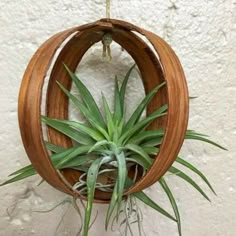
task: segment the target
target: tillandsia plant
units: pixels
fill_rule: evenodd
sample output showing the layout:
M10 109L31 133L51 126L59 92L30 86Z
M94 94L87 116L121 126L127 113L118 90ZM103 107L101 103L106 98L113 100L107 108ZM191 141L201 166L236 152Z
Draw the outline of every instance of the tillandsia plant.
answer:
M89 231L93 204L96 190L111 194L111 198L108 206L105 224L106 231L109 225L113 226L116 221L119 225L121 233L125 235L129 233L133 236L131 224L137 223L139 235L143 235L142 224L142 214L140 209L137 204L137 199L153 208L163 215L176 222L178 226L179 235L181 235L181 223L179 211L173 194L164 177L159 180L159 184L166 194L172 206L174 215L169 213L152 200L143 192L137 192L124 197L124 191L132 185L151 168L153 161L152 155L157 155L165 133L165 129L151 130L147 129L154 120L167 114L169 106L165 105L146 117L142 116L147 106L155 95L165 84L165 82L158 85L149 92L136 108L130 117L126 118L125 99L126 89L130 75L135 66L131 66L120 86L116 77L115 82L114 107L111 109L105 96L102 94L103 107L104 113L103 115L90 92L77 76L65 65L65 67L73 82L81 95L81 99L77 98L60 83L57 84L61 89L76 106L85 118L88 123L83 123L76 121L57 119L42 116L42 122L48 126L62 133L70 138L73 142L73 146L68 148L60 147L46 141L45 144L51 155L52 162L58 170L70 168L84 172L72 188L87 199L83 221L83 236L87 236ZM183 179L199 192L203 197L209 200L209 198L199 185L187 174L182 170L172 166L169 170L170 173ZM11 174L11 178L2 184L3 185L11 183L28 177L37 174L33 166L29 165ZM198 175L207 185L213 193L215 193L211 185L203 173L187 161L178 156L176 162ZM223 147L209 140L207 136L196 132L192 130L187 130L185 138L203 141L223 149ZM81 215L80 211L76 203L76 199L74 199L73 204Z

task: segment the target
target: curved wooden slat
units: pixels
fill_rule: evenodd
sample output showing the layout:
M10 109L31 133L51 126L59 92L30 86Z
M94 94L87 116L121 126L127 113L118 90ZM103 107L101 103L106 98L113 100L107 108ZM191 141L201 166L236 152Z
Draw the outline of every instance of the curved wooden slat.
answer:
M151 168L144 177L128 190L125 194L129 194L133 192L140 191L156 182L169 168L174 161L182 145L187 127L188 115L188 94L186 82L183 70L178 58L172 49L163 39L152 33L129 23L123 21L111 19L102 19L102 20L68 30L57 34L48 40L40 47L31 60L26 70L22 83L19 98L19 121L23 142L27 153L33 165L38 172L49 184L62 191L75 196L80 197L68 186L67 181L72 185L81 173L69 170L65 170L63 179L53 166L43 142L42 130L40 117L41 113L40 109L41 105L42 88L46 74L56 51L67 37L77 31L80 31L66 42L59 54L53 67L50 77L47 94L47 115L56 118L67 118L68 108L68 100L55 83L57 80L70 90L71 81L63 67L62 62L66 63L70 68L74 71L86 51L95 43L101 40L104 33L108 31L112 34L113 40L122 46L133 58L137 64L141 73L146 93L163 80L167 81L167 87L157 94L148 106L147 111L148 115L162 105L168 103L169 106L167 118L157 120L152 124L151 129L166 128L164 139L159 152ZM48 129L49 140L58 145L67 147L71 145L71 141L63 135L51 129ZM151 43L159 56L159 60L153 51L144 41L133 32L139 33L145 36ZM106 203L110 196L97 191L96 196L96 201L102 203Z
M157 53L158 54L161 66L163 68L164 78L167 83L167 88L168 110L166 130L162 144L153 164L144 177L128 190L125 194L129 194L133 192L138 192L148 187L153 184L165 174L175 160L183 143L187 128L189 112L189 102L187 85L185 76L179 60L172 48L162 39L153 33L140 28L129 23L118 20L110 19L102 19L102 21L111 22L115 26L123 28L127 30L137 32L145 36L153 46ZM148 107L148 115L153 109L151 108L156 106L153 101ZM156 125L151 128L157 128Z
M143 80L146 91L147 93L149 91L163 80L163 77L161 68L157 66L158 62L154 54L147 44L133 33L123 29L110 27L106 24L104 25L100 21L97 27L82 31L77 34L70 40L67 43L60 52L54 65L50 77L47 94L47 116L55 118L66 119L68 111L68 99L56 84L58 80L65 88L70 89L71 84L71 80L63 66L63 62L68 65L71 70L75 71L76 67L84 54L91 46L93 44L100 40L105 33L100 31L102 30L106 32L109 28L114 41L121 45L133 58L136 62L140 70ZM53 129L49 129L48 132L49 140L57 145L67 147L72 145L71 140ZM65 177L72 185L77 181L81 173L73 171L66 170ZM162 99L161 92L153 100L155 106L151 106L154 111L155 109L167 102ZM100 202L101 199L105 200L110 199L111 195L109 194L97 191L95 195L96 202ZM150 79L150 75L152 75L152 79Z
M22 140L27 154L32 164L42 178L54 187L69 194L73 191L67 186L65 184L51 162L44 144L41 123L41 107L42 89L45 77L48 69L55 53L65 39L73 33L79 30L81 27L76 27L56 34L46 41L36 52L28 65L23 78L20 90L18 102L18 117ZM83 26L83 28L87 28L91 27L91 23Z

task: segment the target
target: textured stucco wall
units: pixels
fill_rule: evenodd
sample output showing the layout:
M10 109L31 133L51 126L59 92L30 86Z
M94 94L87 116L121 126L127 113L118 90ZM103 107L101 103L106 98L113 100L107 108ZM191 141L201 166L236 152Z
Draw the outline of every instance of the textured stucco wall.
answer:
M191 115L189 127L210 135L215 140L226 146L230 151L224 152L210 146L197 142L186 142L181 153L204 172L212 183L217 193L217 197L213 196L202 182L201 186L209 193L213 203L208 203L195 191L181 180L173 176L169 176L168 180L177 199L181 212L184 236L234 236L236 232L236 161L235 157L236 151L235 145L236 139L236 39L236 0L182 0L170 1L148 0L113 0L112 17L123 19L155 32L166 39L176 51L184 67L189 86L190 94L199 98L191 102ZM17 122L17 97L23 73L30 58L43 41L53 34L63 29L98 19L105 16L104 5L105 0L72 1L68 0L59 1L51 0L0 0L0 75L1 80L0 93L0 164L1 168L0 181L4 180L9 173L28 163L27 158L22 145ZM44 206L47 201L52 202L58 201L63 198L63 194L56 191L46 184L34 191L39 178L32 178L0 189L0 235L15 236L40 235L53 236L58 223L66 208L60 208L46 215L33 212L40 206ZM110 65L100 61L100 47L91 50L92 55L86 57L81 65L81 77L91 88L99 100L101 87L109 94L111 84L109 74L103 75L106 70L122 75L130 60L118 49L114 49L114 60ZM177 234L175 224L164 218L153 210L143 206L144 218L144 227L147 235L173 236ZM77 224L74 211L70 208L66 215L64 224L56 235L75 235ZM92 229L90 235L118 235L118 233L104 232L103 226L105 206L96 206L99 210L99 217ZM161 192L158 184L145 191L156 201L170 209L167 199ZM132 100L142 83L134 83L135 87L130 90L129 103L131 107L139 98ZM90 85L86 76L93 77L94 71L97 76L96 81ZM96 69L95 64L99 65Z

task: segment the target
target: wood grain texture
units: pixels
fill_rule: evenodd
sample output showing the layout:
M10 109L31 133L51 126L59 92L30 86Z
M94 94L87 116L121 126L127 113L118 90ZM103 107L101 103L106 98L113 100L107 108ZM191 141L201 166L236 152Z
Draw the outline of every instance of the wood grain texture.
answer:
M79 30L80 27L76 27L71 29L58 33L49 39L39 48L30 61L24 74L20 90L18 102L18 117L22 140L27 154L34 167L44 180L59 190L69 194L73 194L73 191L64 182L52 164L44 143L41 122L41 109L42 89L45 77L54 55L57 49L59 48L63 41L73 33ZM82 26L81 28L90 27L90 24Z
M66 119L68 116L68 99L58 87L54 81L58 81L63 84L66 88L70 89L71 85L71 80L64 68L62 62L68 65L71 70L74 71L85 53L93 44L100 41L105 32L111 33L114 41L121 45L133 58L139 68L146 93L147 93L155 86L165 80L168 85L160 91L148 105L147 113L149 114L161 106L167 103L169 107L168 114L165 118L156 120L149 129L165 128L166 131L163 142L151 168L144 177L140 180L125 193L126 194L142 190L156 182L160 177L164 175L175 160L182 145L187 127L188 117L188 92L185 78L183 70L177 56L168 44L162 39L153 33L126 22L112 19L101 19L101 20L85 25L73 28L57 34L48 40L40 47L31 60L26 70L21 86L19 98L19 121L22 138L27 154L33 165L40 175L50 184L54 187L62 191L75 196L80 197L77 193L71 190L71 186L76 182L81 173L77 171L67 170L61 171L61 174L54 168L43 142L42 130L40 117L41 113L41 106L42 88L46 74L56 51L67 37L75 33L65 44L58 54L51 73L47 90L46 108L48 117ZM72 145L71 140L55 130L48 128L48 137L51 142L61 146L68 147ZM95 197L97 202L104 203L108 202L110 195L97 191ZM144 35L153 46L155 52L145 41L138 37L137 33Z

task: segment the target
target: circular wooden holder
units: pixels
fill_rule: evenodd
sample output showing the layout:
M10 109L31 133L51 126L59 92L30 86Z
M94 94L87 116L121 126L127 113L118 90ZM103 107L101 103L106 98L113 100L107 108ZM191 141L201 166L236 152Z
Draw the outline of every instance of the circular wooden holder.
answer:
M79 171L68 169L59 171L55 169L50 159L50 157L44 144L41 120L41 109L42 91L44 80L53 59L58 48L62 47L53 65L47 89L46 108L46 115L53 118L68 119L68 99L55 82L58 81L68 89L71 87L71 80L63 66L63 62L74 72L86 51L94 44L100 41L105 33L109 32L112 36L113 40L123 47L132 57L139 68L146 94L159 83L166 81L166 87L160 90L147 107L147 113L150 114L164 104L168 104L168 115L153 122L149 129L165 128L166 132L158 154L152 166L146 175L125 192L125 195L142 190L153 184L164 175L175 160L179 152L182 145L187 127L188 117L188 92L185 78L183 70L177 56L168 44L162 39L153 33L126 22L112 19L101 19L101 20L64 31L56 34L46 41L37 51L32 58L25 72L20 90L18 111L20 130L25 149L30 160L34 167L44 180L57 189L71 195L81 198L84 198L71 188L81 174ZM62 134L48 127L47 132L49 141L57 145L69 148L72 144L71 140ZM102 192L96 191L95 198L95 202L104 203L109 201L110 195ZM152 46L151 48L138 34L145 36Z

